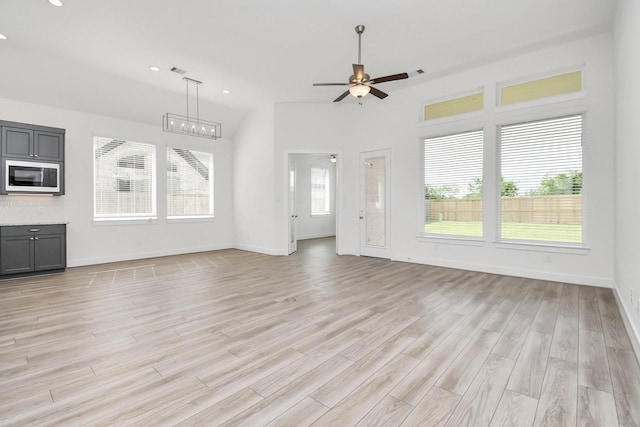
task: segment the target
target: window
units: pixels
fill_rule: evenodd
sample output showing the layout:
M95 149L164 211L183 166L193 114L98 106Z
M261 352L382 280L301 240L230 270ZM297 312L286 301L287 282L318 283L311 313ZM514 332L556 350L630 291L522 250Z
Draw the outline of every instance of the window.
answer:
M483 131L472 131L424 139L424 199L425 221L424 231L429 234L481 237L483 235L482 210L483 148Z
M582 114L573 116L502 126L500 130L500 165L503 181L511 186L510 194L504 194L498 199L499 225L498 230L502 240L515 240L582 243Z
M330 171L325 168L321 168L311 167L311 215L328 215L331 213L330 200Z
M567 73L545 78L509 86L505 86L500 89L500 105L507 105L549 97L578 92L582 90L582 71L574 71L576 72Z
M212 153L168 147L167 152L167 212L168 218L180 218L213 216L213 157Z
M156 150L155 145L149 144L98 137L94 137L94 220L121 219L156 218L155 185L155 160Z
M471 95L455 98L440 102L425 105L424 110L424 120L431 120L446 117L482 110L484 107L484 102L483 92L479 92Z

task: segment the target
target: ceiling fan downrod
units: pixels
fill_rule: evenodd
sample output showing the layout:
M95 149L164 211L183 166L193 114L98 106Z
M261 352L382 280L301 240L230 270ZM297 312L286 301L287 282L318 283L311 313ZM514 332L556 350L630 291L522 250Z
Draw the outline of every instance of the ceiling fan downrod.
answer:
M355 30L358 35L358 64L362 64L361 59L361 36L365 29L365 25L359 25L355 27Z

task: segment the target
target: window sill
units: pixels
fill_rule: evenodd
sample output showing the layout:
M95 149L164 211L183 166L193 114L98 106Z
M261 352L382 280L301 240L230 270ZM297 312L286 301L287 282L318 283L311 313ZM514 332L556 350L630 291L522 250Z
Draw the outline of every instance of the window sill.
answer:
M214 215L205 215L201 216L195 216L173 217L167 217L167 223L190 223L207 222L211 222L215 219Z
M417 241L423 243L432 243L447 244L469 246L474 246L478 247L485 246L486 242L483 238L479 237L475 238L471 237L444 235L438 235L420 234L416 236Z
M143 217L145 218L110 218L98 219L94 218L93 225L99 226L122 225L136 225L157 224L157 218Z
M582 255L586 255L590 252L590 248L585 246L579 246L565 245L557 243L544 243L522 242L515 242L495 241L493 243L496 248L539 252L552 253L558 253Z
M330 213L318 213L316 214L311 214L311 218L325 218L330 216L332 214Z

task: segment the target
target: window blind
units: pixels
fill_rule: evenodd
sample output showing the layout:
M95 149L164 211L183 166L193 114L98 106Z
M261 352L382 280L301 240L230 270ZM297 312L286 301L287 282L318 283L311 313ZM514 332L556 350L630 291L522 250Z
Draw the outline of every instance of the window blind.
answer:
M328 169L312 167L311 170L311 215L327 215L331 213L330 204L330 174Z
M424 139L424 188L425 232L431 234L441 234L467 236L482 236L482 189L483 167L483 131L479 130Z
M167 152L167 214L169 218L181 218L213 215L213 153L168 147Z
M500 161L502 177L514 183L516 188L512 195L499 197L498 204L500 238L530 241L570 242L577 243L582 242L582 193L582 115L570 116L504 126L500 127Z
M94 220L105 219L156 218L155 187L155 145L100 137L94 137Z

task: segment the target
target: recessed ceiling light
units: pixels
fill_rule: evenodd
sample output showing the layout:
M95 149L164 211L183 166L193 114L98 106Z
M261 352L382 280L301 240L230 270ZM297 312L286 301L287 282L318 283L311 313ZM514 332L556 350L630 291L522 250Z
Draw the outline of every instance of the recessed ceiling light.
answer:
M0 40L7 40L7 36L3 34L0 34Z
M48 0L50 4L54 5L55 6L59 7L63 6L63 4L61 0Z
M227 94L231 93L229 92L231 91L227 89L223 89L222 92L222 93Z
M149 69L156 72L160 70L160 68L156 66L150 66Z

